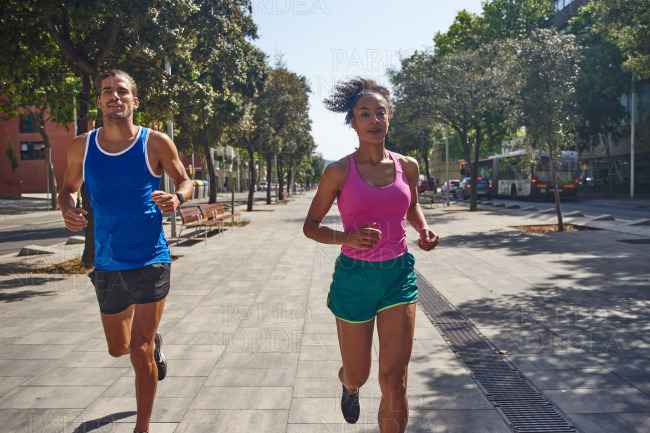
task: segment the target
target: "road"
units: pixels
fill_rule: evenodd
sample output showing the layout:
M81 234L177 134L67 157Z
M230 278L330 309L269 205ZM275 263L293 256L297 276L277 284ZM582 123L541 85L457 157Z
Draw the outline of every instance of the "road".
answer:
M563 199L561 203L562 214L564 214L576 211L582 212L585 216L592 217L603 215L612 215L616 220L627 221L632 221L642 219L650 219L650 199L642 199L636 200L613 198L615 199L581 197L570 199ZM555 208L555 203L551 201L527 201L503 199L494 199L492 203L519 204L522 208L532 206L536 207L540 211ZM451 197L450 202L455 200Z

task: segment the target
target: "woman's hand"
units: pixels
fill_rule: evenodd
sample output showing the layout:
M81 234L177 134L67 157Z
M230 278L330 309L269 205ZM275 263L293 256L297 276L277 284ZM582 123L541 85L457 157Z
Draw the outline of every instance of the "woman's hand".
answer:
M376 223L370 223L372 224L365 225L358 228L353 232L349 233L344 244L345 245L357 249L372 249L381 238L382 233L379 229L375 229Z
M423 228L420 232L420 238L418 241L418 245L422 250L426 251L430 251L438 245L439 241L439 236L434 233L434 232L427 228Z

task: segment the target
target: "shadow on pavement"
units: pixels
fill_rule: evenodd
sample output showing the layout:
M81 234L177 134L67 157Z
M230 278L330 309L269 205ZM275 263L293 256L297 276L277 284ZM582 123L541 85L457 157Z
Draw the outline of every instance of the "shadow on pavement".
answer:
M97 429L121 419L122 419L137 415L135 411L131 411L129 412L121 412L109 415L98 419L87 421L83 423L76 428L73 433L85 433L90 432Z

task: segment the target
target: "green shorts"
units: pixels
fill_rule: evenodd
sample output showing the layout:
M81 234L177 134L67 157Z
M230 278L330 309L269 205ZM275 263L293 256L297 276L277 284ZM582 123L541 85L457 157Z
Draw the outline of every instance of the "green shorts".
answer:
M353 323L360 323L372 320L380 311L394 306L413 303L417 301L418 291L414 269L415 260L412 254L408 253L402 256L388 261L376 262L371 262L354 259L340 254L336 262L332 281L327 301L327 306L338 319Z

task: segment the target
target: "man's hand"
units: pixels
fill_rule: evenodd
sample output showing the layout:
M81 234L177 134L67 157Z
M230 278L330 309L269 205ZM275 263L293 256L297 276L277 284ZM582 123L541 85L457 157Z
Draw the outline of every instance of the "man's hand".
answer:
M439 236L434 233L434 232L427 228L423 228L420 232L420 237L418 241L418 245L422 250L426 251L430 251L438 245L439 241Z
M353 232L348 234L348 236L344 245L358 249L370 249L374 247L380 239L382 234L380 230L374 228L377 223L373 223L359 227Z
M62 211L62 215L64 219L65 225L68 229L75 232L79 231L83 229L88 226L88 220L83 216L89 213L85 210L80 208L74 207L69 207Z
M174 194L167 193L163 191L155 191L151 193L153 201L158 207L164 215L165 214L172 213L179 207L180 203L177 196Z

